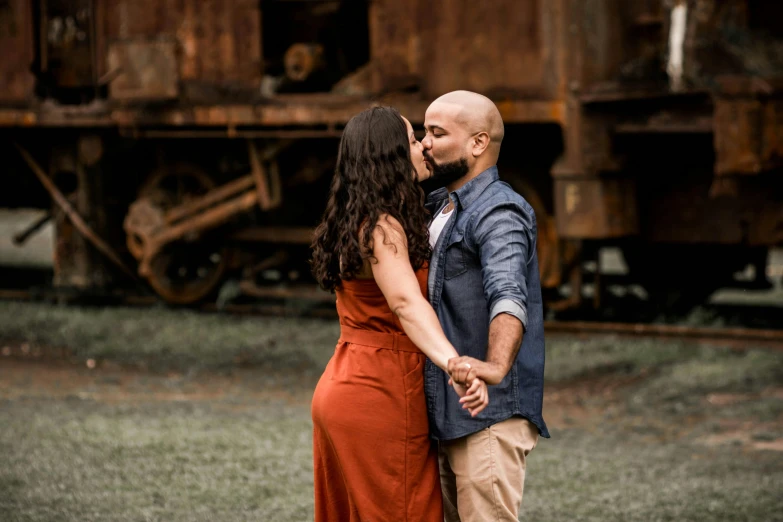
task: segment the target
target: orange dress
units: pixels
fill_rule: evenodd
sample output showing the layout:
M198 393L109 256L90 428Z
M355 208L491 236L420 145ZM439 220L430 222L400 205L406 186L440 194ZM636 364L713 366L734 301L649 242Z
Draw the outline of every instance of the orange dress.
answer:
M341 335L334 353L315 390L312 402L315 506L315 522L443 522L443 513L436 445L430 438L423 384L425 355L408 339L374 279L344 281L337 292L337 309L341 325ZM423 268L416 273L423 295L427 290L427 269Z

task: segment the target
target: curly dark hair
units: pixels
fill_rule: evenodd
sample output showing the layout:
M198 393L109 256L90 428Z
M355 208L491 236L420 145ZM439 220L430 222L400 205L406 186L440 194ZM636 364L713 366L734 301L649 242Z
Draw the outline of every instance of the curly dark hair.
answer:
M347 123L340 141L336 166L327 205L321 222L316 229L311 246L313 250L311 265L314 276L324 290L334 291L342 281L354 279L361 270L365 259L376 260L372 254L372 235L374 227L364 224L377 224L379 217L385 214L397 219L403 227L407 239L410 262L416 271L429 259L431 253L427 228L429 213L424 207L424 192L415 179L415 169L410 158L410 146L406 125L399 112L391 107L374 107L357 114Z

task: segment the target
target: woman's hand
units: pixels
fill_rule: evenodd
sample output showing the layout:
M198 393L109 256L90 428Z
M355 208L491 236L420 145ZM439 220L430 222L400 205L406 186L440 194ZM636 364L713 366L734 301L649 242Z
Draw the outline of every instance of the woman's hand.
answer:
M462 408L468 410L473 418L486 408L489 401L487 385L484 381L478 378L473 379L472 383L468 386L460 384L450 378L449 383L455 390L459 397Z
M508 372L508 369L502 368L498 363L490 363L466 356L461 356L449 359L448 364L448 373L454 380L460 383L472 382L473 379L479 378L491 385L497 385L503 380Z

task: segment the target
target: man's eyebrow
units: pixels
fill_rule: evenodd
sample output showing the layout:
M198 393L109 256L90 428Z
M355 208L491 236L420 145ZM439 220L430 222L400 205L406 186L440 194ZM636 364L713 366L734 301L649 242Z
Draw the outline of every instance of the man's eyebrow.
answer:
M429 128L431 130L440 130L445 132L445 129L444 129L438 125L428 125L430 126L425 125L425 129Z

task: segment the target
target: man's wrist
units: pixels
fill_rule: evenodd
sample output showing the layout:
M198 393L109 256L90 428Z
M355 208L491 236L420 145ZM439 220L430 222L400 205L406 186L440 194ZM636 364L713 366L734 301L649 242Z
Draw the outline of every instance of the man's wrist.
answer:
M496 385L500 383L508 372L504 365L500 363L491 361L487 361L485 364L485 371L483 372L483 380L488 384Z

